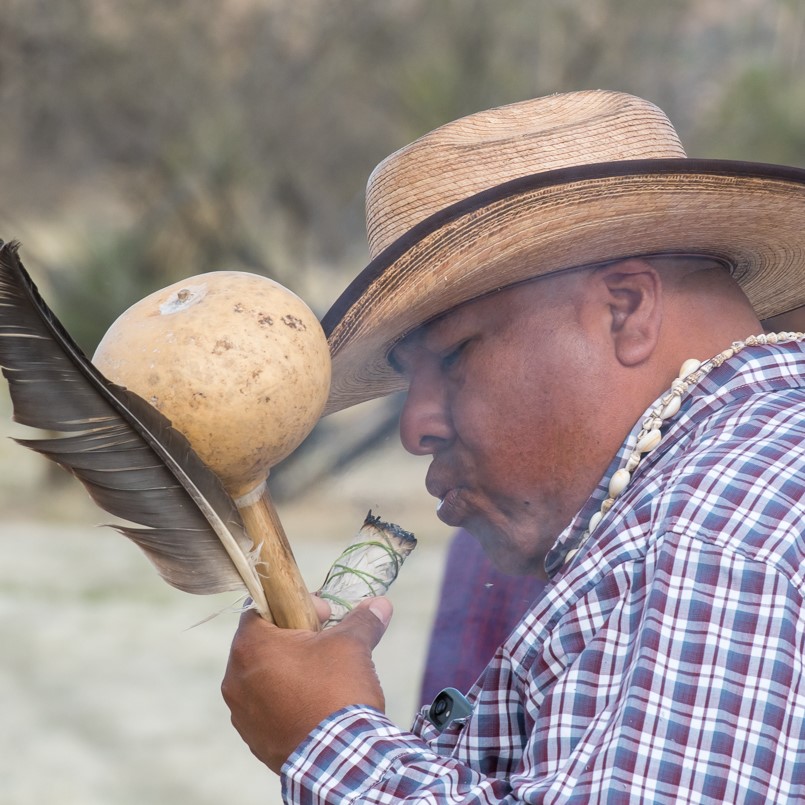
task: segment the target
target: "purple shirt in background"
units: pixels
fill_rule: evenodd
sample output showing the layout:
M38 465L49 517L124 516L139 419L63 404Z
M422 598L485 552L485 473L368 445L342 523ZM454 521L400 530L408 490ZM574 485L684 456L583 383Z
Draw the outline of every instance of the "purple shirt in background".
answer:
M453 537L448 551L438 607L431 635L420 695L421 705L428 705L443 688L450 686L466 693L530 606L544 589L545 582L530 576L509 576L494 567L474 537L461 528Z

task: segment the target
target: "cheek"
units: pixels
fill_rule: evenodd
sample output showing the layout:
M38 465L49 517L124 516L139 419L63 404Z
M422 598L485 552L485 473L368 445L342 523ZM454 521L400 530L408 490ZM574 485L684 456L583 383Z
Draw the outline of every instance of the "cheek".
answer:
M554 489L568 479L584 451L584 439L580 412L581 402L579 388L568 394L555 366L547 373L525 363L518 370L490 372L472 394L466 392L455 400L456 427L462 441L475 457L477 469L511 487L518 487L523 494L536 487Z
M543 418L541 409L524 396L508 389L500 384L489 384L483 394L475 393L455 402L454 415L457 435L463 447L469 454L477 470L492 478L498 478L508 483L514 478L520 478L534 472L540 465L540 457L545 448L544 439L547 423Z

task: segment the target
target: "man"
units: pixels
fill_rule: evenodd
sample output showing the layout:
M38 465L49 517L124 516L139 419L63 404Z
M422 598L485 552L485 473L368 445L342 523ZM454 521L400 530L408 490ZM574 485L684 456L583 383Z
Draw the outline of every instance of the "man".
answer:
M330 411L400 388L408 388L400 428L404 447L431 460L426 483L445 523L470 530L500 570L549 578L550 584L499 650L467 697L471 712L438 728L420 713L410 733L389 722L370 656L392 614L387 599L373 599L356 609L340 626L321 633L282 632L249 613L241 621L222 688L235 725L258 758L282 775L285 798L294 802L785 802L805 799L805 537L805 352L800 331L765 335L760 321L805 305L805 170L687 159L666 116L643 100L612 92L582 92L539 99L470 116L442 127L388 158L371 176L366 198L372 260L325 318L334 360Z

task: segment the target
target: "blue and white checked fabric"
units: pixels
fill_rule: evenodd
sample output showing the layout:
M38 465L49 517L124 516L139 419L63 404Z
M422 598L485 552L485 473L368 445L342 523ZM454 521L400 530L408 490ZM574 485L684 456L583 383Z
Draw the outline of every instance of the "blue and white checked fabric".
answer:
M628 489L571 561L564 563L568 551L579 545L584 526L606 495L605 480L557 542L546 563L553 582L499 650L469 694L474 715L438 734L421 713L408 733L371 708L350 707L323 721L283 768L284 796L290 802L311 803L773 803L805 802L805 346L750 347L708 375L689 394L658 448L644 459ZM622 465L640 428L638 423L605 477Z

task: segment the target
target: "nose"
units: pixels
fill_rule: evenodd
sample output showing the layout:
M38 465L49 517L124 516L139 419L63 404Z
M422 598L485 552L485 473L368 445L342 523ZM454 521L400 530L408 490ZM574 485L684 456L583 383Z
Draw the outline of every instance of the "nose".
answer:
M413 455L432 455L452 440L454 435L444 383L440 382L436 372L421 370L411 375L407 394L400 417L400 437L404 448Z

